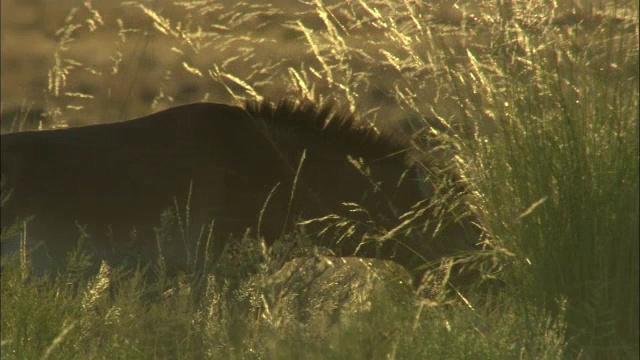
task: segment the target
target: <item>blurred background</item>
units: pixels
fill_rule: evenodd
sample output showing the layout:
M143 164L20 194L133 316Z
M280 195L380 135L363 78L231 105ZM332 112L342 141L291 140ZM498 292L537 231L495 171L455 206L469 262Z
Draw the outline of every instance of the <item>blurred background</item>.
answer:
M454 84L447 67L464 71L472 66L467 55L470 50L478 60L504 50L506 60L517 43L518 31L538 31L540 42L548 40L548 31L558 31L557 43L544 50L552 52L567 36L578 39L572 45L586 45L590 28L595 29L608 19L617 26L630 26L628 31L638 31L633 24L633 9L618 5L613 13L605 1L452 1L326 1L322 2L280 1L215 1L181 2L166 0L141 1L3 0L1 4L2 22L1 100L3 132L16 115L24 116L24 109L31 109L23 126L34 127L42 120L45 127L119 121L147 114L169 106L197 101L241 103L243 99L259 96L277 99L282 96L332 98L347 108L366 115L371 121L409 119L435 115L455 120L465 116L460 101L461 96L481 107L485 100L479 91L460 93L462 88ZM634 60L615 70L621 76L637 73L637 54ZM505 23L512 21L519 27L505 38ZM568 28L579 22L584 25L584 36ZM548 47L543 43L531 46Z

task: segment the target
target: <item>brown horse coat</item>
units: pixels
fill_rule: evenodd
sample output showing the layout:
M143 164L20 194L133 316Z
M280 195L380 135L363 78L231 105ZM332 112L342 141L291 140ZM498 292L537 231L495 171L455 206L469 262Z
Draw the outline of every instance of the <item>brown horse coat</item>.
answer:
M248 103L244 108L212 103L198 103L179 106L133 120L116 123L46 131L33 131L1 135L1 173L6 182L3 190L12 190L11 197L2 208L2 226L5 227L19 218L34 215L27 228L30 241L42 241L51 257L59 260L78 240L77 224L86 225L92 240L90 244L97 254L107 258L128 246L144 260L154 258L155 243L152 229L160 224L160 214L177 200L182 210L191 188L189 221L196 229L214 219L218 251L231 234L241 235L247 228L251 228L270 243L299 220L333 214L351 217L358 216L345 210L343 203L358 203L368 209L370 217L383 223L408 210L416 202L433 193L433 188L417 177L408 143L398 136L380 135L372 128L360 126L352 116L335 113L330 106L318 107L308 103L298 104L287 100L276 104L265 102ZM465 244L477 241L477 230L465 223L452 225L447 236L464 237ZM424 256L431 239L423 239L410 245ZM338 253L352 253L357 247L347 245ZM358 159L363 159L365 167L358 165ZM134 227L136 235L131 241Z

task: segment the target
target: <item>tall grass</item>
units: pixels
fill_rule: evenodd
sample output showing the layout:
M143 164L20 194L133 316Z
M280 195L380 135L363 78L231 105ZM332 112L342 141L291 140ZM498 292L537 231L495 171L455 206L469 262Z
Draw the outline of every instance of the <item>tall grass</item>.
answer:
M167 2L174 13L159 10L146 3L125 2L125 11L138 14L136 26L100 15L99 3L71 12L58 35L59 43L49 81L48 114L60 125L65 114L126 118L128 103L145 91L134 82L147 70L157 79L146 106L154 108L180 101L239 101L247 98L287 96L335 100L377 126L412 129L416 143L461 174L472 192L468 200L487 232L486 243L503 268L498 275L507 285L505 290L484 304L434 304L414 299L402 306L387 296L374 297L368 310L344 315L336 325L313 329L297 314L291 298L265 304L271 293L265 283L280 260L249 250L218 270L229 278L167 276L160 265L153 275L104 270L90 281L75 280L72 288L62 278L24 281L18 261L2 263L2 356L10 358L62 357L303 358L520 358L543 359L574 358L637 358L639 332L638 135L638 2L585 2L582 8L563 2L484 1L448 3L360 0L331 3L319 0L297 4L294 10L282 2L265 3ZM101 32L110 22L118 25L113 56L105 68L80 62L73 54L76 39ZM73 76L102 80L94 94L82 91ZM189 81L207 86L190 97L182 94L179 84ZM142 57L158 59L165 67L144 69ZM157 43L164 44L164 51L150 50ZM311 316L322 316L325 309L315 309ZM137 44L135 51L126 50L129 43ZM238 275L238 264L248 271Z
M486 224L500 244L513 254L506 274L514 286L514 299L560 314L566 309L567 335L571 356L590 358L632 358L638 355L638 266L639 262L638 205L638 71L637 34L612 31L612 24L603 23L589 39L581 38L571 27L559 33L547 32L538 38L529 37L516 26L507 34L509 62L496 61L490 64L475 62L473 72L461 78L480 80L478 86L489 100L482 109L492 120L496 130L489 136L481 136L466 149L468 158L473 158L472 170Z
M190 275L169 276L137 270L114 269L103 263L98 273L87 272L72 281L66 273L24 282L17 261L3 264L2 289L2 357L9 359L40 358L191 358L343 359L485 358L559 359L564 351L562 322L549 321L547 316L534 308L530 309L531 320L518 317L519 310L507 299L501 300L499 308L479 311L455 304L443 306L418 302L411 296L398 297L398 292L387 292L384 287L353 287L338 277L326 279L328 291L303 299L301 293L289 291L279 292L266 281L272 274L270 260L257 260L254 251L248 251L246 240L242 252L225 264L217 263L242 279L234 283L234 279L207 275L201 285ZM252 274L239 274L237 264L259 268ZM342 305L345 300L357 306L349 310ZM369 281L366 276L356 281Z

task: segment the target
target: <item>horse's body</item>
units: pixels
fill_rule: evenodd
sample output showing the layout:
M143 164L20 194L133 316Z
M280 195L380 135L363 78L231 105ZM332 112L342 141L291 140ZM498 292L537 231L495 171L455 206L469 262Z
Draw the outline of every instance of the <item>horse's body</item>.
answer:
M144 260L155 258L154 227L160 226L160 213L178 203L183 228L187 221L185 209L190 198L188 219L192 232L198 232L201 226L214 221L214 249L220 250L231 234L240 235L250 228L270 243L292 227L298 220L334 214L366 220L362 215L348 212L342 203L357 203L367 209L373 220L384 222L393 219L426 196L433 196L433 187L417 176L415 159L410 154L408 143L398 136L378 135L373 129L359 126L351 116L337 115L329 108L283 101L275 105L267 102L249 104L244 108L212 103L201 103L179 106L130 121L65 129L16 133L2 135L1 170L6 182L3 189L13 191L2 209L2 226L6 227L19 218L34 216L27 226L27 240L42 241L51 258L58 260L76 244L79 237L78 225L86 225L86 232L92 236L88 246L100 255L111 259L125 248L137 254ZM443 232L443 236L465 237L462 242L471 244L477 240L477 230L468 224L457 223ZM420 254L427 255L433 239L424 239L409 245ZM339 253L354 253L357 243L340 247Z

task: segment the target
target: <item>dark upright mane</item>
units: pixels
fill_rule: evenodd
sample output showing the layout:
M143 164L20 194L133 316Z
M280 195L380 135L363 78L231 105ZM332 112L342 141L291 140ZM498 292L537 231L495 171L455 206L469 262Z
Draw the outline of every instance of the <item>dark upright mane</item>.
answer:
M310 144L316 141L347 153L372 159L384 158L390 155L406 152L411 146L409 140L399 134L386 131L380 132L372 126L363 123L350 112L336 110L333 103L326 103L322 105L317 105L309 101L296 101L288 99L282 99L276 102L266 100L260 101L248 101L245 105L245 110L254 118L260 119L272 127L277 127L281 132L291 131L296 138Z
M431 169L429 158L423 160L407 139L392 131L380 132L348 113L335 110L331 105L282 100L274 104L264 101L247 103L244 108L214 103L198 103L178 106L129 121L65 129L2 134L1 172L12 192L1 213L3 226L35 215L28 228L31 242L43 241L47 247L40 254L42 265L63 260L76 243L79 223L92 238L89 242L98 258L127 261L129 250L144 259L158 259L157 226L166 224L157 218L168 209L176 214L179 199L187 199L188 226L195 230L213 227L210 234L216 241L210 246L190 235L187 243L173 242L165 247L178 266L193 253L200 257L221 255L231 238L245 234L250 229L271 244L286 232L296 229L296 222L336 215L359 228L350 227L349 239L332 235L340 228L327 228L324 223L312 224L305 229L318 243L326 245L338 254L376 256L396 259L411 268L425 258L433 259L451 249L466 249L466 244L477 242L479 235L469 221L460 221L457 213L448 226L434 220L442 206L430 207L409 222L400 223L408 233L419 227L434 236L410 238L403 242L387 242L382 248L379 241L359 242L366 237L353 235L353 231L369 232L371 223L382 224L385 229L400 229L398 216L412 209L417 201L432 199L440 191L415 170ZM2 253L19 251L21 234L13 234L11 244L2 241ZM167 224L171 234L185 234L181 224ZM353 211L355 204L366 211Z

